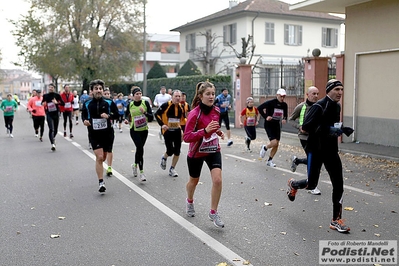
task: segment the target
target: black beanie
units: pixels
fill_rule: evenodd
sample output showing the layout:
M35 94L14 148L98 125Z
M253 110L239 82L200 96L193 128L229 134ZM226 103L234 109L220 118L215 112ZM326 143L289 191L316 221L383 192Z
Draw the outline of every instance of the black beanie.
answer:
M343 88L343 84L338 80L336 80L330 83L327 83L326 88L326 93L330 92L332 89L338 86L342 86Z

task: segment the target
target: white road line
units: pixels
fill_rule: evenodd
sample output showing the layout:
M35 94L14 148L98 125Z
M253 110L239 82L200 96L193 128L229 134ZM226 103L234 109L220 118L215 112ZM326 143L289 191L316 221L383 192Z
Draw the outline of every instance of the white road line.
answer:
M372 196L380 197L381 195L377 193L368 191L361 189L356 188L351 186L345 185L344 184L344 188L350 190L365 194ZM307 178L305 177L308 175L300 173L296 172L293 172L287 169L276 167L275 167L271 169L273 169L299 176ZM251 160L238 156L230 154L224 154L224 156L226 156L238 159L244 161L250 162L253 163L258 161L256 160ZM321 182L332 185L330 181L324 181L322 180Z
M227 260L232 265L238 266L242 266L246 260L238 255L218 241L175 212L139 187L133 183L128 179L118 172L113 169L113 176L117 178L126 185L170 218L200 240ZM73 141L70 142L95 161L95 155L77 143ZM104 162L103 166L106 170L107 165ZM251 266L253 264L247 264Z

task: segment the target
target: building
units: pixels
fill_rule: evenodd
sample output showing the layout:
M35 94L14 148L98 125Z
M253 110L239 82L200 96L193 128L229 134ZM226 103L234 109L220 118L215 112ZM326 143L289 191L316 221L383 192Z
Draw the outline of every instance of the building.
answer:
M345 27L345 50L344 73L343 122L356 130L349 140L383 145L399 147L399 109L395 108L399 101L399 94L396 90L399 86L398 78L399 68L399 38L398 29L395 25L399 25L399 0L347 0L343 1L329 0L309 0L291 6L291 10L298 10L320 12L330 12L346 14Z
M223 10L200 19L191 22L171 30L172 31L180 32L180 63L182 64L190 59L196 63L203 73L234 75L234 71L237 64L254 64L254 70L253 95L274 94L279 87L289 88L298 87L298 82L301 78L297 74L301 75L296 66L301 64L302 58L308 56L314 48L319 48L322 56L330 56L341 53L340 45L342 18L324 13L294 10L290 10L287 3L274 0L250 0L239 3L235 1L230 1L230 6ZM303 93L303 86L298 89Z
M179 56L180 50L179 35L173 34L149 34L148 37L146 59L146 69L147 73L157 61L163 68L167 76L168 77L175 77L179 69ZM143 57L141 55L139 65L136 67L134 77L133 77L135 81L143 81Z
M32 81L32 75L25 71L18 69L2 69L1 72L2 75L0 83L0 95L3 99L8 93L14 94L12 95L17 94L21 100L27 99L28 96L31 91Z

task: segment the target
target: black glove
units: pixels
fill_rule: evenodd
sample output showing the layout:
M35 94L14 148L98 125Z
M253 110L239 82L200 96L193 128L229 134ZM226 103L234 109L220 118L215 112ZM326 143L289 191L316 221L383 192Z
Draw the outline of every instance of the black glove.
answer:
M343 131L340 128L330 127L329 135L334 137L338 137L342 135Z
M33 108L32 113L36 113L36 110L34 109Z
M354 131L355 130L349 127L342 127L342 131L348 138Z

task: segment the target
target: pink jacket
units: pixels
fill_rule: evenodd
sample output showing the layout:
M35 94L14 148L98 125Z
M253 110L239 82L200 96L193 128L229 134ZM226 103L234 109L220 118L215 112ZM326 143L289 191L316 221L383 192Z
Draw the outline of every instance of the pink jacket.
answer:
M43 98L44 97L41 97L35 96L30 98L27 106L28 110L32 113L33 116L45 116L45 110L41 103ZM34 110L36 111L33 111Z
M199 105L189 112L183 137L184 141L189 143L188 157L192 158L196 158L203 157L208 155L207 153L203 153L197 152L204 136L209 137L218 130L212 131L205 134L204 128L213 120L215 121L219 121L220 111L218 107L214 106L210 113L206 115L201 110ZM220 145L217 146L217 152L221 151L220 150Z

